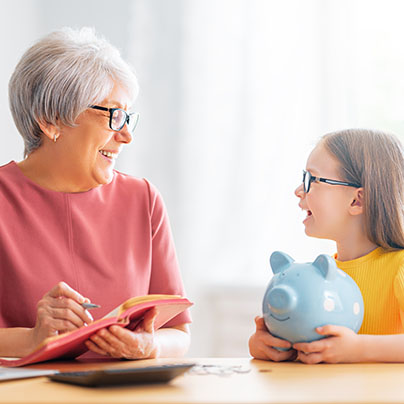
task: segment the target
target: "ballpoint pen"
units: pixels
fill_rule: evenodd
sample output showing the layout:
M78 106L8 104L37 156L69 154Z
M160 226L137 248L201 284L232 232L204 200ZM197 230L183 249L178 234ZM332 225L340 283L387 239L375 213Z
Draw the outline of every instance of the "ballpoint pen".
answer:
M99 308L102 306L92 303L85 303L87 302L83 303L82 302L81 306L86 309L92 309Z

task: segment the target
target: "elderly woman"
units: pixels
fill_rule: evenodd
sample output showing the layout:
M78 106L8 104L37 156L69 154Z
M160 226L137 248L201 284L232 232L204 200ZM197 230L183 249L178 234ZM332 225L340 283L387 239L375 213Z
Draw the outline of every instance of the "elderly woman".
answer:
M132 112L132 104L137 92L136 78L117 50L105 40L97 37L91 29L64 29L48 35L28 49L15 69L9 84L9 98L14 121L25 143L25 159L17 163L13 161L0 168L0 356L25 356L46 337L76 329L94 320L80 304L90 300L103 306L95 311L98 319L130 297L149 294L184 294L168 219L162 199L156 188L144 179L138 179L114 170L114 164L124 146L131 142L138 115ZM189 312L183 312L160 329L153 332L153 312L146 316L142 325L134 331L115 326L100 331L85 343L95 353L120 358L148 358L184 355L189 345Z

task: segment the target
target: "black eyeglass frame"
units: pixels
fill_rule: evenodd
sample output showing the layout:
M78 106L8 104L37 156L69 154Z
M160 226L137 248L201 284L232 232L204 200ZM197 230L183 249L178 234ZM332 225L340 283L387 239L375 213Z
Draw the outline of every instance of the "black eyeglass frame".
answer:
M348 186L358 188L362 187L361 186L361 185L348 182L330 179L319 177L313 176L309 171L303 170L303 189L306 194L310 191L311 184L314 182L321 182L326 183L332 185L339 185ZM306 175L309 175L308 186L306 190L306 185L305 181Z
M137 123L139 119L139 113L135 112L131 113L128 114L124 109L120 108L109 108L96 105L90 105L89 108L99 110L105 111L109 112L110 115L109 120L109 126L111 130L118 131L122 130L126 123L127 124L129 125L130 119L134 114L136 117L136 124L135 122L133 129L130 131L132 132L134 131L137 125ZM120 129L115 129L112 127L112 123L113 113L117 110L119 110L123 112L126 116L126 117L123 123L119 128Z

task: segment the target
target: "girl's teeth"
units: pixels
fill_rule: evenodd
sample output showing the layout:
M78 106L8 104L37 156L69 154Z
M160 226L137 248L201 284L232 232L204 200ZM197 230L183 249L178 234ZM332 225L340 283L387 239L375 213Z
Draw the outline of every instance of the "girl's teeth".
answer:
M117 156L117 154L114 154L114 153L102 150L101 149L100 153L107 157L112 158L116 158Z

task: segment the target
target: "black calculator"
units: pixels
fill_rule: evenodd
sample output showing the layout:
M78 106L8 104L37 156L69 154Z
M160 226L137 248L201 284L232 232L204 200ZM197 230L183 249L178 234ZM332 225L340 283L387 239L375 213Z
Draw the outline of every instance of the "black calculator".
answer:
M165 383L182 374L194 366L196 364L168 364L164 365L130 368L116 368L70 372L65 372L54 374L47 377L54 381L92 387L137 384L161 383Z

